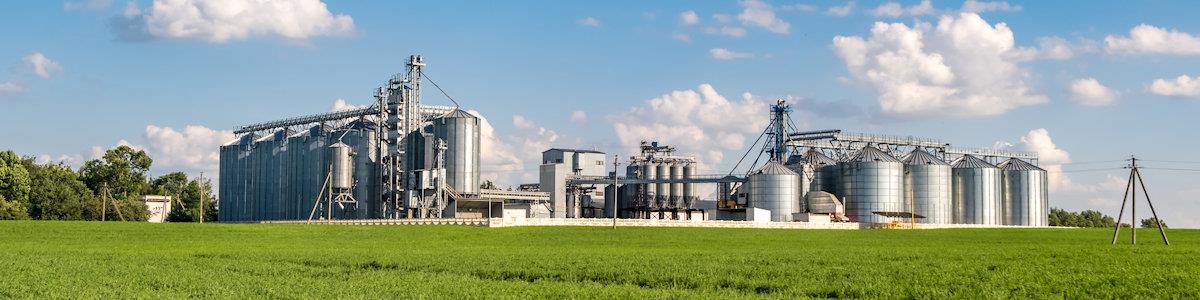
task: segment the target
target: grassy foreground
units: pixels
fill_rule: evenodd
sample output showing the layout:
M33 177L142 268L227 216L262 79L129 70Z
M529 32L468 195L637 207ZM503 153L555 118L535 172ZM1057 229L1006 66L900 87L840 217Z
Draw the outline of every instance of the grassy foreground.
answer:
M1140 245L1108 245L1111 231L1094 229L990 229L841 231L669 228L483 228L440 226L342 226L56 222L0 222L0 298L170 298L191 297L246 298L721 298L733 297L968 298L1200 298L1200 230L1169 230L1174 246L1156 244L1157 232L1139 230Z

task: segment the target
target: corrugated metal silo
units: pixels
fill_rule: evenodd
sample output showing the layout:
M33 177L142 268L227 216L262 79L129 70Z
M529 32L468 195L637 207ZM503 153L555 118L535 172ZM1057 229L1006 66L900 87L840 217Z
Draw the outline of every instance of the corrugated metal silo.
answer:
M888 223L893 219L875 213L898 213L908 211L903 206L902 188L903 182L903 163L894 157L874 147L868 146L860 150L848 160L840 164L841 176L840 187L842 191L842 198L846 206L847 216L852 222L879 223Z
M684 183L682 192L683 204L686 208L691 208L696 202L695 188L693 183ZM685 163L682 168L683 172L683 179L692 179L694 175L694 171L695 165L691 163Z
M679 182L670 183L670 198L667 203L669 207L678 207L682 205L683 191L683 183ZM670 178L674 180L681 180L683 177L683 169L682 162L671 162L670 167Z
M651 184L642 185L643 194L647 205L653 206L656 202L660 192L657 184ZM660 178L658 175L658 164L653 162L646 162L642 164L642 174L644 179L656 179Z
M798 186L797 174L783 165L772 161L767 163L761 168L750 174L748 180L750 188L750 207L765 209L771 211L771 220L777 222L787 222L792 221L792 214L798 212L796 198L799 191Z
M921 149L915 149L904 159L905 169L904 194L905 202L904 208L907 212L911 208L915 214L926 217L923 219L916 219L917 223L942 224L948 224L953 222L953 208L951 168L949 164L937 157Z
M969 155L964 155L952 164L953 200L954 214L953 219L954 223L968 224L1000 225L1001 179L1000 169L982 159Z
M1002 171L1002 191L1003 197L1001 202L1003 224L1008 225L1035 226L1048 226L1049 205L1048 200L1048 178L1045 170L1017 158L1011 158L998 166Z
M654 202L656 207L663 208L670 197L669 183L661 182L655 185L655 194L657 195ZM659 180L664 180L669 178L669 165L665 162L655 163L655 178Z
M445 158L445 164L447 176L447 182L455 191L465 194L479 194L480 162L480 119L464 111L457 109L434 121L434 135L446 142L447 148Z

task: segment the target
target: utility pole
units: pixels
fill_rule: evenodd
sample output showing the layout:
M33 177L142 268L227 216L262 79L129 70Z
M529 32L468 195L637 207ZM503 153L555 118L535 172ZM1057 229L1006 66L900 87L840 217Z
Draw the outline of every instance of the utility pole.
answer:
M203 172L201 172L199 177L198 184L200 187L199 222L201 225L204 221L204 209L206 204L205 201L205 195L206 189L204 185L203 176Z
M613 163L614 167L612 175L613 179L613 191L612 189L613 204L611 213L613 214L612 219L612 228L616 230L617 224L617 220L619 213L619 195L617 183L617 177L619 166L619 155L614 154L614 159Z
M1129 165L1130 173L1120 210L1114 229L1112 244L1116 244L1118 239L1125 206L1128 199L1130 204L1131 212L1130 224L1131 228L1131 243L1136 245L1136 231L1137 227L1136 210L1136 204L1138 185L1140 185L1145 199L1150 209L1163 241L1165 245L1170 245L1160 218L1158 217L1139 170L1136 157L1131 156Z

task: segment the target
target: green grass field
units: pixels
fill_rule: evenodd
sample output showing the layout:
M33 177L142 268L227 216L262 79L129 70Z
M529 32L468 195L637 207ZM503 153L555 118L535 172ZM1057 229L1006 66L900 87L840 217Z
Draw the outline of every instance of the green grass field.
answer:
M0 298L168 298L191 297L242 298L747 298L847 297L854 298L1200 298L1200 230L1169 230L1174 246L1161 246L1155 231L1139 230L1140 245L1109 245L1111 231L1095 229L1017 229L863 230L855 231L672 228L586 228L564 227L486 228L442 226L362 226L106 223L90 222L0 222Z

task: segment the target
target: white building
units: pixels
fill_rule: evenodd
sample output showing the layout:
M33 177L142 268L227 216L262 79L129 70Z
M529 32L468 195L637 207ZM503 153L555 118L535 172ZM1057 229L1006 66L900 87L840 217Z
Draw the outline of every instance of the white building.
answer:
M160 223L165 221L171 209L172 198L170 196L152 195L143 195L140 199L146 206L150 214L148 220L149 222Z

